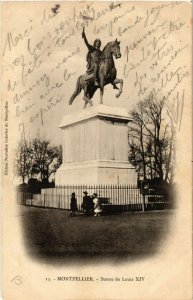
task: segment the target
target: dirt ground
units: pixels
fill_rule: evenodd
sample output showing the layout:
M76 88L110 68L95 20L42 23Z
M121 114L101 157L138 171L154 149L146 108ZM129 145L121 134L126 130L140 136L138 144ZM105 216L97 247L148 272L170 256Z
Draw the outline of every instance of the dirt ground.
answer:
M84 216L80 212L74 217L70 217L70 213L64 210L41 208L26 206L20 206L20 213L18 217L21 219L24 241L28 255L47 264L76 263L87 263L101 261L123 262L126 260L135 260L150 256L155 255L161 244L162 247L170 228L170 221L174 214L174 210L167 210L147 212L126 213L96 217L92 216Z

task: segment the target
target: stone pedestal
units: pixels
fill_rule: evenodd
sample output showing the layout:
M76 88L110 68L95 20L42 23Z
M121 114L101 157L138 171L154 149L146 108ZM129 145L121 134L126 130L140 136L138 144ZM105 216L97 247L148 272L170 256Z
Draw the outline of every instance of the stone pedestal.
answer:
M106 106L102 105L98 105L82 111L64 117L60 126L59 126L63 131L63 163L57 171L55 177L56 185L83 185L110 184L137 184L137 177L134 169L128 161L128 122L130 121L126 109Z

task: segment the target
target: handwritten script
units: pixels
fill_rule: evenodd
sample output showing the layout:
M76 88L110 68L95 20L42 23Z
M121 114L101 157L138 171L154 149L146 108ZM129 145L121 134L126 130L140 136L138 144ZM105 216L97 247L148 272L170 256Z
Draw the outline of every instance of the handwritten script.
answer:
M103 48L106 43L117 38L121 43L122 58L115 61L118 72L118 77L124 79L124 91L122 97L123 101L127 101L128 110L138 101L144 99L151 94L156 98L167 101L168 113L172 116L179 129L182 122L186 91L185 84L190 76L190 72L186 57L190 50L190 43L186 35L190 28L190 23L185 14L180 13L185 9L187 4L179 2L151 3L146 4L127 2L122 3L114 2L98 3L80 3L76 5L72 3L61 3L60 5L46 4L41 3L40 7L28 3L24 4L22 12L10 19L9 25L3 32L2 54L3 58L3 74L5 91L4 95L9 104L9 108L19 132L22 128L28 128L31 134L37 129L45 128L52 133L52 137L55 138L51 129L54 125L56 129L63 115L68 112L68 101L75 88L77 78L86 71L86 59L87 49L81 37L83 26L90 44L97 38L101 38ZM77 105L81 101L77 100Z

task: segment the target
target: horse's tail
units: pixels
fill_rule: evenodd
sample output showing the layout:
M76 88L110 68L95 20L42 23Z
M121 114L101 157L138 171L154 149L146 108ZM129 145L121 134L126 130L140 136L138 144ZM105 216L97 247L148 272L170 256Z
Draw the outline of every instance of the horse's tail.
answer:
M81 76L79 76L77 80L76 87L76 88L69 101L69 105L71 105L76 97L80 92L81 92L82 88L80 80L81 82Z

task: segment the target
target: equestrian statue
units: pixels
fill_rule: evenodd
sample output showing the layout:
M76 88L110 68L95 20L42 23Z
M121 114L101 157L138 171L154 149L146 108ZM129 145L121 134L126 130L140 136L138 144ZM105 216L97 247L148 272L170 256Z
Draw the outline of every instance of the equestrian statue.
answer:
M123 86L123 80L116 78L117 72L114 62L113 55L116 59L121 57L120 48L120 44L117 40L110 42L104 47L103 51L100 50L101 44L100 38L95 40L93 46L88 43L85 32L83 27L82 37L88 49L87 60L87 70L86 74L82 75L77 79L76 88L74 92L69 101L69 105L71 105L78 94L83 90L84 92L83 100L85 101L84 108L86 108L87 104L93 105L92 100L91 100L94 94L99 87L100 91L100 104L103 104L103 100L104 86L108 84L112 85L114 89L118 89L120 91L116 95L117 99L121 95ZM120 84L120 88L117 87L116 84Z

